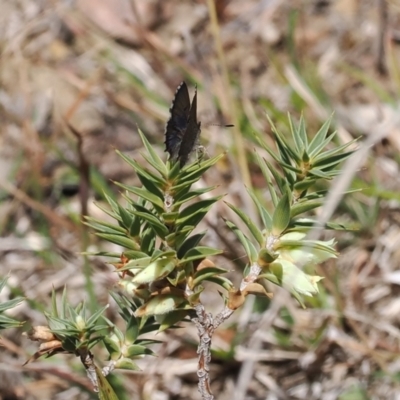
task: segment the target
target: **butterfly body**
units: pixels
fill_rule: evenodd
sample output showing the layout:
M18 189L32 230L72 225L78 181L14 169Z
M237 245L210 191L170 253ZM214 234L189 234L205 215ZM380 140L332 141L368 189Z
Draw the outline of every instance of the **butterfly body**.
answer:
M197 88L191 103L188 90L186 83L182 82L177 88L174 99L170 108L170 118L167 123L165 131L165 140L166 150L170 155L170 159L174 161L179 160L181 168L185 165L188 160L191 153L199 145L200 127L200 122L197 122Z

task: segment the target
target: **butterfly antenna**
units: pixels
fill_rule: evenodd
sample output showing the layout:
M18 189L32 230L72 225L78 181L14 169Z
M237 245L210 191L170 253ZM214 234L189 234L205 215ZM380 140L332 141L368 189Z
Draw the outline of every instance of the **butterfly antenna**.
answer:
M213 124L207 124L206 127L207 128L211 126L216 126L228 128L230 127L234 127L234 125L232 124L217 124L211 123Z

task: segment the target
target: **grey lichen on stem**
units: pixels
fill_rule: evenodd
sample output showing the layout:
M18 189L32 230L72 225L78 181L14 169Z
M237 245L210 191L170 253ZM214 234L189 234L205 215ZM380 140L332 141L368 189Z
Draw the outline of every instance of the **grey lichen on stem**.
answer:
M211 313L207 313L203 304L199 302L194 307L197 318L192 318L192 322L194 322L198 331L199 341L197 352L198 356L198 366L197 375L199 379L198 388L203 400L214 400L210 385L210 374L209 376L211 357L211 349L212 337L216 329L233 314L234 310L225 305L223 309L214 317ZM256 281L262 269L257 263L253 263L247 276L241 280L240 291L242 291L251 283ZM193 293L187 286L185 292L187 296Z

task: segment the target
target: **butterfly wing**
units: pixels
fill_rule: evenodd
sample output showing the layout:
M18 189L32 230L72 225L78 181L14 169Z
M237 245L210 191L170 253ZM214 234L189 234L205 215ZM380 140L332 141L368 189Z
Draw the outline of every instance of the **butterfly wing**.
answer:
M185 82L182 82L177 88L174 99L170 108L170 118L167 123L165 131L165 139L166 151L170 154L170 158L174 160L178 159L182 141L187 130L190 111L190 99L187 86Z
M179 148L178 155L180 162L181 167L186 164L190 154L193 150L198 144L200 133L201 132L200 125L197 121L197 87L193 98L188 117L186 131L183 137Z

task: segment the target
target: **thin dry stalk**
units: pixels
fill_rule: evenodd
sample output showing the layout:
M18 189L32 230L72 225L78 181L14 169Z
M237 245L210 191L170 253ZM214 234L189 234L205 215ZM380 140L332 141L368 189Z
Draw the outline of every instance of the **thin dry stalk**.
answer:
M196 325L199 337L199 343L197 351L198 357L198 367L197 374L199 379L198 388L203 400L213 400L214 398L210 386L209 365L211 361L211 349L212 337L216 329L233 314L235 310L230 308L226 305L214 318L211 313L207 313L203 305L200 303L195 306L197 318L192 318L192 320ZM250 272L246 277L242 279L240 286L240 291L244 291L248 285L255 282L261 272L261 269L259 265L255 263L250 268ZM189 296L192 292L188 287L185 291Z

